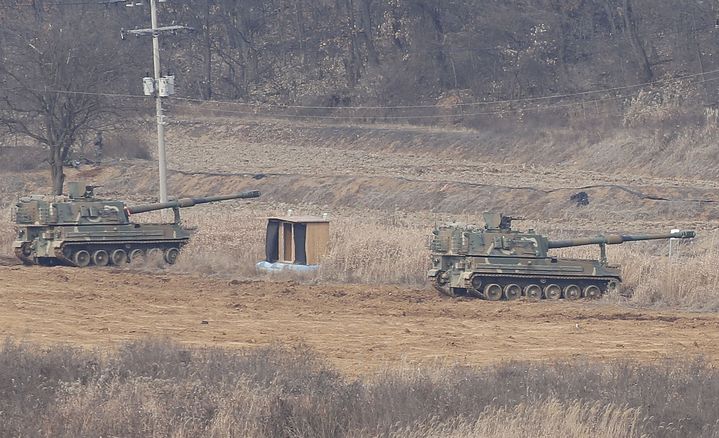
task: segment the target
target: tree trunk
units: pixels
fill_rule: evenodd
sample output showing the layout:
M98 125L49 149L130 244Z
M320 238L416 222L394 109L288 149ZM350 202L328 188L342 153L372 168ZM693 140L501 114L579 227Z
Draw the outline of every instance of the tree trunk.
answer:
M439 78L440 84L444 87L449 88L453 85L449 81L449 64L444 51L445 47L446 37L442 23L441 11L439 7L434 7L428 4L419 3L426 17L429 21L428 25L433 31L435 46L433 49L435 53L433 57L435 61L436 65L439 70Z
M357 39L356 24L354 13L354 7L353 0L346 0L345 3L346 11L348 19L350 40L347 57L345 60L345 66L347 77L348 86L354 87L360 79L361 61L359 53L359 44Z
M304 9L303 0L295 0L295 12L296 32L297 40L299 44L299 51L300 61L302 65L305 65L306 57L305 42L305 38L306 31L305 26Z
M611 35L613 36L617 31L614 19L614 15L612 9L612 8L608 0L605 0L604 3L605 13L607 17L608 22L610 29Z
M392 7L391 14L392 41L395 46L400 50L404 51L404 43L398 35L401 35L402 31L402 27L401 14L397 7Z
M50 163L51 171L52 193L55 195L61 195L63 192L64 180L65 176L63 172L64 164L62 158L62 147L59 145L50 145Z
M372 38L371 4L373 0L361 0L360 4L362 27L362 34L368 54L368 62L370 66L375 66L379 64L379 57Z
M558 81L567 83L568 84L572 82L567 59L567 50L569 45L572 40L572 18L566 10L560 6L554 8L558 16L558 22L556 26L559 56L559 61L562 77L557 77Z
M205 42L205 63L206 61L205 88L206 100L212 99L213 92L212 85L212 45L210 24L211 0L206 0L205 17Z
M702 53L699 39L697 38L696 23L696 18L693 12L692 14L692 23L691 30L689 34L694 43L696 49L697 57L701 75L701 84L703 91L703 104L707 104L710 100L710 95L709 90L707 86L705 75L705 67Z
M641 78L643 82L650 82L654 77L652 69L645 50L641 43L638 34L635 18L634 18L631 0L623 0L624 17L625 27L628 33L630 43L635 53L636 59L640 66L642 78Z

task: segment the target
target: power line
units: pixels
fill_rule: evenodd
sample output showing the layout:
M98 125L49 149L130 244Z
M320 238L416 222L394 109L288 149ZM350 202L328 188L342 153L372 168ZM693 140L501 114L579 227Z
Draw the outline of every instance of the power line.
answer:
M274 118L305 119L330 120L363 120L375 118L385 120L425 120L438 119L450 117L471 117L489 115L499 115L516 113L521 112L529 112L581 106L583 105L621 99L629 96L615 96L617 97L604 98L572 103L566 104L562 104L501 110L482 112L422 115L391 116L377 115L341 115L337 116L327 115L311 115L289 114L266 114L254 112L232 110L216 109L209 109L209 111L230 114L244 115L249 116L253 115ZM436 109L443 109L440 107L433 107Z
M384 120L417 120L438 119L450 117L473 117L491 115L501 115L528 112L546 111L563 108L581 107L587 105L610 101L614 101L634 97L635 94L608 97L569 103L517 108L482 112L422 115L391 116L385 115L341 115L337 116L327 115L276 114L266 114L259 112L239 111L235 110L215 109L208 109L208 111L229 114L234 114L248 116L262 116L272 118L299 119L332 120L365 120L374 118ZM699 83L705 83L710 81L719 80L719 76L696 82ZM435 109L444 109L441 107L431 107Z
M582 91L580 92L524 98L472 102L466 103L460 103L442 106L444 108L457 107L480 106L529 102L546 100L559 99L611 92L646 87L666 82L674 82L709 75L715 73L719 73L719 69L706 72L679 76L672 78L665 78L653 81L632 85ZM174 100L179 100L197 103L211 103L241 106L288 109L321 109L344 110L369 110L392 109L437 109L437 105L380 106L346 106L342 107L320 106L288 105L237 102L231 101L205 100L193 98L173 97Z
M13 87L0 87L0 90L7 91L30 91L38 93L68 94L73 95L84 95L115 98L140 98L147 99L148 97L144 95L134 94L107 93L66 90L42 88Z
M569 108L609 101L631 98L639 92L633 93L574 102L543 105L469 113L420 115L387 116L367 115L363 116L353 115L340 115L336 116L326 115L278 114L264 114L255 112L226 109L208 109L211 111L230 114L247 115L263 115L269 117L343 120L353 120L375 118L393 120L434 119L455 116L463 116L470 117L475 116L508 114L520 112L530 112L548 110L559 108ZM718 73L719 69L713 71L660 80L638 85L613 88L561 95L487 102L479 102L484 105L490 105L532 102L536 100L572 97L610 91L622 90L666 82L683 80ZM105 93L51 89L44 88L38 89L19 87L0 87L0 90L11 91L31 91L41 93L50 93L94 96L112 98L135 98L147 100L149 96L133 94ZM251 104L254 108L263 109L271 108L288 109L325 109L342 110L387 109L433 109L437 110L461 107L462 105L402 107L310 107ZM204 103L229 104L241 106L250 105L240 102L206 101L195 99L173 97L170 99L186 102ZM694 82L698 84L719 80L719 76L707 78Z
M104 1L101 0L97 1L79 1L57 2L44 2L36 4L30 3L19 3L12 5L0 5L0 8L5 9L12 9L20 7L33 7L33 8L41 6L68 6L91 5L99 5L104 6L111 5L115 3L115 1Z

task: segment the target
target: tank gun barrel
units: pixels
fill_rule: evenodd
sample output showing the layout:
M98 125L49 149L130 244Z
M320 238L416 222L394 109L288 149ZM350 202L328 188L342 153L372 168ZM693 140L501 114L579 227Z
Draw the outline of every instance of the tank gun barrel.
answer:
M182 208L191 207L200 204L237 199L256 198L260 196L260 192L255 190L256 191L248 191L234 194L205 197L182 198L174 201L170 201L163 203L158 203L144 204L136 206L126 207L129 214L134 214L170 208Z
M598 245L609 245L620 244L631 241L658 240L675 238L680 239L685 239L694 238L696 233L690 230L681 231L670 233L643 234L631 235L612 235L564 240L548 240L548 248L560 248L600 244Z

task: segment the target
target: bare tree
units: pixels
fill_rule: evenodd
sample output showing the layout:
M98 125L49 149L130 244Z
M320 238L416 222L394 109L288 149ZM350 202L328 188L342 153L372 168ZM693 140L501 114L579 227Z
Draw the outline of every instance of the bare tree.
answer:
M63 165L77 139L89 131L99 129L113 111L116 104L102 96L103 92L110 90L121 72L120 57L117 50L112 50L113 42L98 32L98 17L76 12L67 16L61 10L54 14L31 14L20 10L16 15L4 18L0 32L0 41L5 60L0 66L0 123L14 133L34 139L47 148L53 194L62 194L64 180Z
M638 63L641 69L641 77L642 81L647 82L651 81L655 77L645 49L641 42L632 3L631 0L622 0L623 12L625 27L627 31L629 40Z

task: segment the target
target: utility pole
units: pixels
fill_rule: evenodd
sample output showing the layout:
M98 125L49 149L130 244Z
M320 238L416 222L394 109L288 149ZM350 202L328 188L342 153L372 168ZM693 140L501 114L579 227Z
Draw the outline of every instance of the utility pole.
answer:
M163 203L167 202L166 156L165 147L164 123L162 105L162 98L157 89L155 93L157 126L158 146L159 176L160 202ZM154 76L156 87L160 80L160 65L159 36L157 20L157 13L156 0L150 0L153 55Z
M164 203L168 201L167 186L167 172L165 142L165 119L162 106L162 98L174 94L174 75L161 76L159 37L161 32L169 31L174 33L180 30L194 30L190 27L177 25L159 27L157 15L157 0L150 0L151 28L129 30L128 33L138 36L151 34L152 38L154 76L143 78L144 95L154 95L155 99L158 149L160 202ZM121 39L125 38L124 28L121 32ZM131 0L126 6L133 5Z

